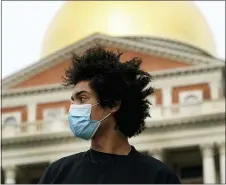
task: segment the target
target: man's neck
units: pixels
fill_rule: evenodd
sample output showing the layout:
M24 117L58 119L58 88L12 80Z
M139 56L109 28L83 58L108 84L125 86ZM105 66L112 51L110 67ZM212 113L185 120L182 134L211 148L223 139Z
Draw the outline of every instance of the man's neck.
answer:
M127 138L123 137L121 137L119 133L115 134L110 134L102 136L96 136L96 137L92 139L91 144L91 148L94 150L105 153L121 155L128 155L131 150L131 146L130 146Z

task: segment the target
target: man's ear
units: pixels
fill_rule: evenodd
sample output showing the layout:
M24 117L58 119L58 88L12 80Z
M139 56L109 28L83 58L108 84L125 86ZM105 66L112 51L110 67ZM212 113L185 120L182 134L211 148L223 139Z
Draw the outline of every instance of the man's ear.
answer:
M116 101L114 106L111 108L110 107L110 112L113 113L117 112L119 109L121 105L121 101Z

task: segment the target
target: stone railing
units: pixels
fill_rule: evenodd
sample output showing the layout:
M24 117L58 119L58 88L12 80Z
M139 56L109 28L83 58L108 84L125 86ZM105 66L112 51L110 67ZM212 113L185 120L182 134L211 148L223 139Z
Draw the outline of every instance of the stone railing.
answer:
M197 104L183 106L178 104L177 105L173 105L169 107L165 107L159 106L151 107L150 111L152 117L147 119L147 121L154 121L167 120L165 121L170 120L178 118L183 118L202 115L207 115L211 114L224 113L225 111L225 99L218 99L220 100L209 101L205 101L201 103ZM61 118L61 119L53 121L48 121L40 120L42 121L37 121L34 123L28 123L26 122L22 123L18 126L9 126L5 125L2 129L2 133L3 139L13 137L34 135L38 135L42 133L47 133L66 132L70 132L70 129L68 124L67 115L66 115Z
M17 136L21 136L38 135L42 133L53 133L58 132L69 131L70 130L68 125L67 116L65 116L60 119L61 120L51 121L40 120L33 123L24 122L17 126L4 126L2 133L3 137L3 138L7 138Z
M151 108L151 115L153 117L148 119L154 121L155 121L163 119L171 119L185 117L189 117L203 115L215 114L220 113L224 113L225 111L225 99L219 99L217 100L209 101L205 101L201 103L196 104L184 105L176 104L169 107L158 106Z

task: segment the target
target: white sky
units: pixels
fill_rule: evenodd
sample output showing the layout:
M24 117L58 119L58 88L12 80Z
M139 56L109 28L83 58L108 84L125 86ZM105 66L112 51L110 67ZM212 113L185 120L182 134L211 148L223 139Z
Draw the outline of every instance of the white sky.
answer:
M63 1L2 1L2 76L3 78L17 71L22 69L38 60L41 48L41 43L48 25L56 12L60 7L63 3ZM225 59L225 1L194 1L198 6L204 15L213 32L217 46L218 57Z

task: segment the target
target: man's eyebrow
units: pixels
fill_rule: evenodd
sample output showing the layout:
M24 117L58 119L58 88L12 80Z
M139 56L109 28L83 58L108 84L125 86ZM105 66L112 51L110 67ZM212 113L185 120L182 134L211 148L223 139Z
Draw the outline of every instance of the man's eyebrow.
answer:
M81 91L75 92L71 95L74 97L76 97L83 93L87 93L90 94L90 92L83 90Z

